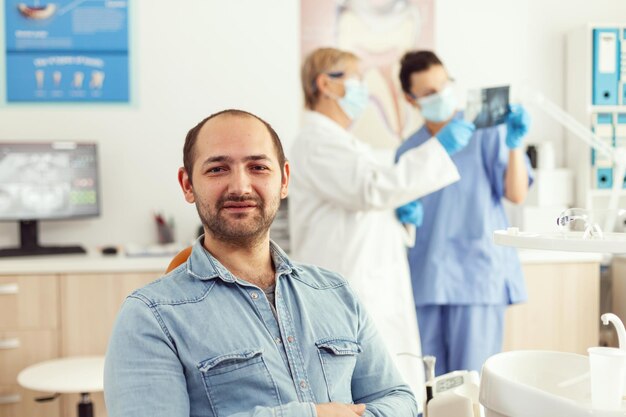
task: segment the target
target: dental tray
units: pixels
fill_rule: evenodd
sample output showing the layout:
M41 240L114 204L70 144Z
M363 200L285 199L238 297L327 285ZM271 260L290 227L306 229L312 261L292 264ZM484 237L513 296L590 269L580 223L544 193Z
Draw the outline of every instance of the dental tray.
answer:
M499 245L519 248L544 250L615 254L626 254L626 233L604 233L603 238L595 237L583 238L583 232L577 232L569 231L565 232L543 233L538 233L522 232L515 228L510 228L506 230L498 230L494 232L494 242Z

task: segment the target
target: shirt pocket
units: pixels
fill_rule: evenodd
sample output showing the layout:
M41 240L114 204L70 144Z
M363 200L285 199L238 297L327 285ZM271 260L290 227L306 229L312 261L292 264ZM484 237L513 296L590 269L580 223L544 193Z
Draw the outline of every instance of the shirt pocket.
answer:
M356 365L358 354L362 352L361 346L355 341L344 338L327 338L319 340L315 343L317 347L320 360L326 384L329 401L348 403L353 403L351 388L352 376Z
M248 411L258 406L267 407L278 407L280 403L278 390L264 359L262 349L245 349L224 354L207 359L198 364L198 368L201 373L206 392L214 414L219 417L225 417L240 412Z

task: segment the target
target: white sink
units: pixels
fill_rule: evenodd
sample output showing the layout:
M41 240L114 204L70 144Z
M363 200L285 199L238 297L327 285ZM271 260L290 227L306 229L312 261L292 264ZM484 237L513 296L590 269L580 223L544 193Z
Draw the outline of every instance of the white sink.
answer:
M489 358L483 366L480 387L480 402L484 408L486 417L626 417L626 404L622 403L622 411L605 411L593 410L591 406L590 381L588 376L589 368L589 361L587 356L569 353L545 351L513 351L495 355Z

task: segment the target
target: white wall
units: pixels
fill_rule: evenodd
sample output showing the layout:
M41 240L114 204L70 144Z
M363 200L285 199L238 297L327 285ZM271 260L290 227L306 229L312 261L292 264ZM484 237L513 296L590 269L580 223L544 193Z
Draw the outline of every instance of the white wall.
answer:
M238 107L257 113L272 123L287 144L296 134L300 118L299 65L299 0L244 0L222 1L188 0L172 3L134 0L132 24L132 61L136 100L131 106L91 106L7 105L0 108L0 140L57 139L93 140L99 143L101 155L103 214L99 219L43 223L43 242L79 242L90 245L136 242L149 243L157 239L151 214L156 209L175 216L178 239L191 239L198 222L195 210L184 202L176 180L176 171L181 163L181 150L186 131L207 114L228 107ZM588 21L626 23L626 2L619 0L436 0L436 48L461 87L524 82L536 88L561 105L564 95L564 33ZM555 140L560 150L563 133L558 125L531 109L535 125L530 140ZM0 246L17 242L16 225L0 223Z
M84 105L80 106L7 105L0 108L0 140L65 139L96 141L100 147L103 212L98 219L43 223L41 235L44 242L78 242L89 245L114 244L131 242L150 243L157 239L151 211L158 210L175 217L178 239L191 239L199 222L194 208L183 200L176 178L177 169L182 163L182 147L187 130L204 117L221 109L235 107L252 111L269 121L283 138L288 139L296 134L300 116L299 75L299 2L292 0L259 1L255 0L220 1L188 0L175 3L132 0L131 51L136 100L131 106ZM0 224L0 247L17 242L16 223Z
M464 86L491 85L510 83L515 87L525 85L544 94L548 98L560 105L564 105L565 51L565 35L568 31L583 26L586 22L626 24L626 2L615 0L477 0L470 1L437 0L436 19L436 43L438 51L460 84ZM529 107L534 125L527 141L536 142L551 140L555 142L557 153L557 164L564 164L563 149L563 129L539 110Z

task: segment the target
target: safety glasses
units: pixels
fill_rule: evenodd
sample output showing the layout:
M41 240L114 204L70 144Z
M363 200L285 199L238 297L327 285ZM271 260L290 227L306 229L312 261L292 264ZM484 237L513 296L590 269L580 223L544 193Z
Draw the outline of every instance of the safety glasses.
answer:
M604 233L599 223L607 218L607 216L613 216L617 221L618 231L621 224L623 228L626 217L626 210L622 209L614 210L590 210L578 208L573 208L563 211L556 219L558 229L563 232L574 231L583 231L582 239L590 239L588 238L600 239L604 238ZM606 232L613 232L611 230Z

